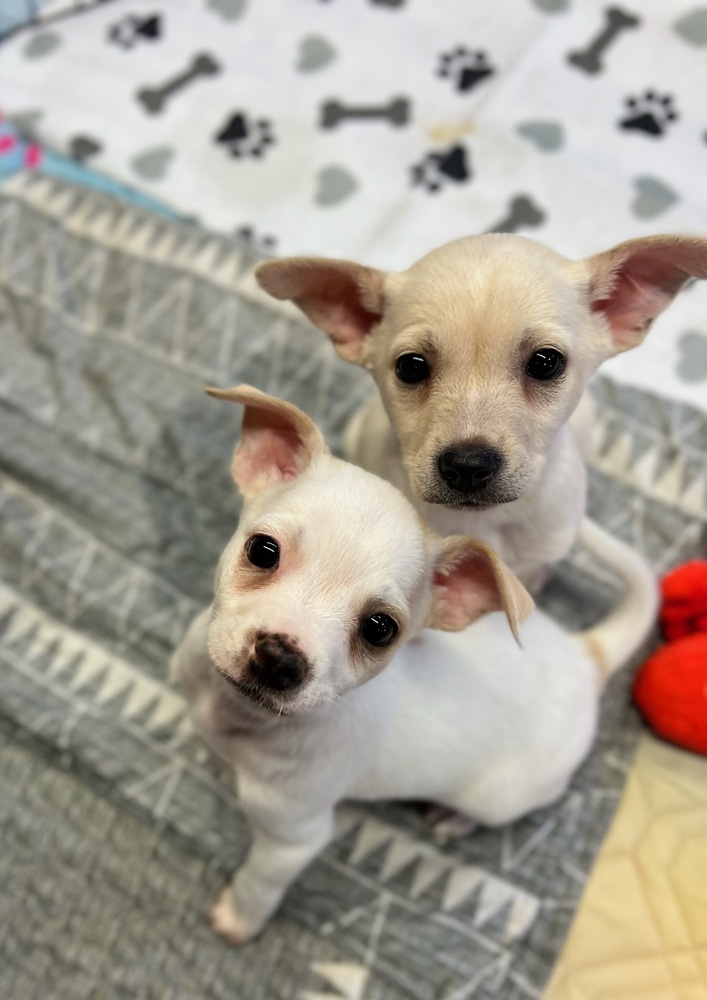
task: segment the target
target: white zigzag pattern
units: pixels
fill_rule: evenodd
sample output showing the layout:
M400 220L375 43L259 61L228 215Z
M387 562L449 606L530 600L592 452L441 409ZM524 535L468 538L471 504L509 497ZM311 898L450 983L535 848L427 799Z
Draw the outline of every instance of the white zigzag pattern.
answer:
M185 225L182 229L172 221L168 222L125 205L106 205L104 210L95 212L95 194L67 188L48 176L15 174L5 182L5 193L61 221L63 227L72 233L108 247L119 246L122 252L144 260L169 264L231 291L237 289L248 298L270 303L244 272L244 257L242 249L234 243L231 247L222 240L204 238L204 234Z
M38 609L30 605L12 589L0 583L0 614L10 616L9 624L0 641L6 648L27 640L21 661L22 669L56 679L70 665L75 664L75 671L67 685L71 691L83 698L89 697L86 688L94 684L98 685L89 698L98 709L117 696L124 696L125 700L120 713L121 718L132 721L150 708L149 715L143 724L149 733L168 727L173 730L176 740L191 730L186 711L186 703L181 696L120 659L111 655L77 632L57 622ZM46 667L39 667L36 662L47 653L51 659Z
M526 891L475 865L460 864L426 842L417 840L393 826L376 818L368 817L363 809L353 806L344 806L337 813L337 838L343 837L353 829L358 828L348 863L353 866L358 865L377 850L386 845L378 876L379 880L385 883L409 865L414 867L408 895L412 899L418 899L440 880L444 881L441 912L452 912L476 895L477 899L472 925L479 930L503 910L507 909L502 941L507 944L525 934L534 921L539 911L539 900Z
M317 379L315 418L327 429L366 400L373 390L367 379L347 379L333 398L329 386L340 362L321 339L321 350L311 348L311 335L298 312L288 304L274 301L258 288L239 247L187 228L174 234L176 224L150 217L127 205L108 205L96 210L95 195L72 190L42 175L14 175L4 189L18 200L7 198L0 207L3 241L0 251L0 275L34 301L61 313L64 319L87 337L107 335L101 312L101 296L85 295L85 284L97 287L106 266L106 249L118 244L122 252L132 258L125 324L119 336L145 355L162 359L209 382L232 363L232 351L239 301L263 306L280 314L280 325L275 324L267 337L254 337L251 346L239 348L237 361L240 369L259 355L267 357L268 369L264 389L286 395L309 377ZM62 222L56 231L41 291L24 284L21 275L40 257L47 260L47 247L34 244L17 249L12 224L23 202ZM197 333L190 329L187 348L187 321L196 278L229 292L228 301L216 304L207 315L200 317ZM144 299L141 261L182 269L183 275L157 299ZM61 245L64 232L87 237L93 244L87 254L71 264ZM199 339L216 335L220 338L219 363L215 366L198 358ZM56 416L56 402L51 400L35 408L34 416L51 424ZM158 320L169 333L168 342L138 335L145 330L153 331ZM78 316L73 308L65 309L66 302L87 299L94 303L90 311ZM296 320L302 337L286 332L286 321ZM289 375L285 378L282 366L287 353ZM100 429L88 429L86 433L100 439Z
M657 500L702 520L707 520L707 456L695 455L698 460L704 459L703 468L696 474L694 464L689 463L682 449L679 453L676 447L675 459L657 476L661 453L665 446L665 440L659 437L638 460L632 463L632 444L635 433L641 434L640 429L624 429L608 449L602 453L603 446L612 429L613 419L600 415L594 431L591 465L617 481L634 488L647 497ZM646 431L646 437L652 436Z

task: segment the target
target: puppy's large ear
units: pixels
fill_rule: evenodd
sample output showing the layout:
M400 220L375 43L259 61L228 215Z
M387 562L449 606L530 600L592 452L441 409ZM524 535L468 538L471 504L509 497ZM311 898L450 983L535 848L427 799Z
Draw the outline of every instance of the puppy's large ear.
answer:
M591 275L591 309L605 318L609 327L613 344L613 353L619 353L636 346L643 340L653 321L669 304L677 293L690 278L707 278L707 239L672 236L656 236L630 240L588 259Z
M242 404L244 408L241 437L234 453L231 470L234 479L245 497L251 496L267 485L294 478L303 472L314 458L327 452L325 442L319 430L309 417L292 404L268 395L248 385L241 385L229 390L207 388L205 392L216 398Z
M329 335L339 355L348 362L361 363L365 339L382 317L384 272L347 261L319 258L285 258L260 264L255 271L256 279L264 290L275 298L293 301L308 317L313 324Z
M429 627L452 631L462 630L485 613L496 610L504 610L514 636L519 641L518 628L534 608L534 602L523 585L495 553L481 542L461 536L452 536L445 539L434 566L432 606Z

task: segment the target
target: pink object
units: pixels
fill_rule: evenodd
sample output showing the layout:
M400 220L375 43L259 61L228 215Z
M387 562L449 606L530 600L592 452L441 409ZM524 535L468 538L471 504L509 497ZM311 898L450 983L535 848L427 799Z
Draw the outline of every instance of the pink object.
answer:
M0 155L3 155L9 152L16 147L18 141L16 136L9 134L0 136Z
M42 159L42 151L40 146L35 143L29 143L25 152L25 164L28 168L33 169L37 168L40 164Z

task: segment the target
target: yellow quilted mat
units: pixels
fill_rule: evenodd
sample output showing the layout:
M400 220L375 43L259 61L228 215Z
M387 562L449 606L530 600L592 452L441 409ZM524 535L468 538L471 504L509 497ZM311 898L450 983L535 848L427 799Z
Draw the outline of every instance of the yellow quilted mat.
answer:
M619 810L591 875L581 905L544 1000L707 1000L707 759L681 751L646 735L642 738Z

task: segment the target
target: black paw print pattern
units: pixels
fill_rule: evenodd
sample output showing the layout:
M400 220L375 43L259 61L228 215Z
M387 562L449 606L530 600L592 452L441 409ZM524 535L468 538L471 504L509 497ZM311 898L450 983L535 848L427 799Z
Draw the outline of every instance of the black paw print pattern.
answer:
M215 137L216 142L225 146L233 156L238 158L251 157L257 158L262 157L275 140L272 130L272 123L266 119L250 120L244 112L235 112L228 120L223 128Z
M111 26L108 31L108 40L113 43L125 49L133 48L139 42L145 40L153 41L159 38L161 34L161 19L159 13L145 16L128 15Z
M457 144L442 152L433 152L426 155L420 162L411 168L412 185L424 187L430 193L438 192L447 182L462 183L470 179L470 173L466 149L462 144Z
M462 46L450 51L439 56L438 75L452 80L458 92L467 92L496 71L490 64L486 53L482 51L470 51Z
M619 128L629 131L640 131L652 136L659 137L663 135L670 124L677 120L679 116L674 108L672 96L666 95L660 95L651 90L647 90L639 97L630 97L625 100L627 114L619 121Z

